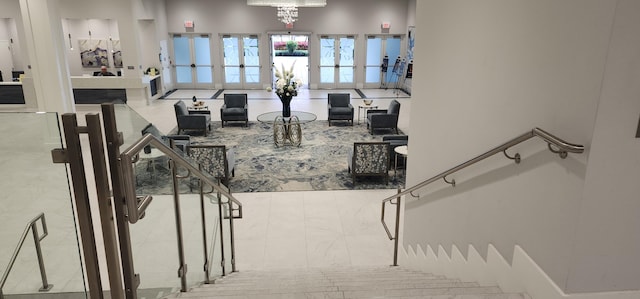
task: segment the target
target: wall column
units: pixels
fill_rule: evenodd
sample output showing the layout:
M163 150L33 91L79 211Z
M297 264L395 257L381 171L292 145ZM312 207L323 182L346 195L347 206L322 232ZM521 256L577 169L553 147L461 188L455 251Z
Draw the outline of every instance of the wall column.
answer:
M33 89L35 100L35 106L32 99L27 99L29 105L34 106L40 111L64 113L69 112L75 112L75 106L65 51L65 46L60 14L58 9L60 0L20 0L20 9L26 37L25 43L29 61L26 72L26 77L23 83L25 90Z

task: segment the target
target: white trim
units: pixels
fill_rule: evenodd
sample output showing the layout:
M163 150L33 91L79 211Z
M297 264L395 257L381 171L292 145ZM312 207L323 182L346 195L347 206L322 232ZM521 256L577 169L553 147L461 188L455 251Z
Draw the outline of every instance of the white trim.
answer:
M491 243L489 243L486 262L473 246L469 245L467 259L456 246L452 244L451 257L447 255L443 247L439 244L437 254L428 244L425 252L420 245L415 245L416 250L410 245L407 250L400 251L399 260L402 267L468 281L475 281L482 285L497 285L506 293L525 293L534 299L635 299L640 298L640 290L636 291L565 294L531 258L519 245L515 246L512 265L510 265Z

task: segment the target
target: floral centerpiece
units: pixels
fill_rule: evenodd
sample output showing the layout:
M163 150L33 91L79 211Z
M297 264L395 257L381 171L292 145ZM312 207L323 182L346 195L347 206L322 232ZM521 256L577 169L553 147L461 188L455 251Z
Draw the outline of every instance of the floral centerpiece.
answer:
M298 88L302 83L300 79L294 78L293 70L295 63L295 61L288 71L285 68L283 64L280 70L276 69L275 77L276 75L275 89L271 87L267 88L267 92L275 91L276 94L280 99L283 105L282 116L285 117L290 117L291 113L290 108L290 103L293 97L298 95Z

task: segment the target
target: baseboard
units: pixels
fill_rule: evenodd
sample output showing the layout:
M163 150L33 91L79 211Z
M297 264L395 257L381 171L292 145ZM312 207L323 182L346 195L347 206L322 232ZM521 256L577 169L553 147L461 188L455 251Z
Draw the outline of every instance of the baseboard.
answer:
M399 253L399 264L403 267L410 269L432 273L436 275L444 275L451 278L458 278L465 281L474 281L484 285L497 285L505 292L519 292L526 293L533 299L629 299L640 298L640 291L584 293L576 294L565 294L530 257L520 246L516 245L514 250L513 261L510 265L491 243L488 247L487 259L485 260L472 245L469 245L467 259L455 245L452 246L450 257L440 244L436 252L428 244L424 250L421 245L409 246Z

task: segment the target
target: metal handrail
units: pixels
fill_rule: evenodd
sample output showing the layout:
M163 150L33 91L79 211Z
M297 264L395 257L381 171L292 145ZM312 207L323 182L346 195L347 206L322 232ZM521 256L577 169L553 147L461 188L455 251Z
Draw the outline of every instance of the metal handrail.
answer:
M33 232L34 242L40 270L43 286L38 290L42 292L49 291L53 286L47 282L46 272L40 245L40 241L48 235L48 231L44 213L40 213L39 215L28 222L22 234L19 242L0 281L0 299L4 298L2 290L5 284L9 274L25 241L30 229ZM43 232L42 236L39 236L36 224L37 220L41 220Z
M534 137L538 137L547 142L550 151L557 154L563 159L567 157L569 152L574 153L584 153L584 146L567 142L539 128L535 128L498 146L480 155L415 185L382 200L381 221L390 240L395 240L394 253L394 266L397 266L398 237L399 225L399 220L396 219L395 237L392 235L385 221L385 205L394 199L398 199L396 216L399 217L400 203L400 198L408 194L414 197L420 197L414 195L413 192L441 179L455 187L455 180L447 180L447 176L481 161L501 152L508 158L513 160L517 163L520 163L521 156L517 153L513 156L509 156L506 151L510 148Z
M133 174L133 162L137 159L136 157L145 146L152 145L171 159L178 166L186 168L191 174L198 178L204 183L214 188L215 192L219 192L229 200L239 206L239 218L242 218L242 203L232 196L230 192L223 187L217 184L217 182L206 175L184 158L160 140L150 134L146 134L139 140L121 153L122 168L125 187L125 198L127 205L130 224L136 223L144 212L152 199L150 196L146 196L140 201L137 200L135 189L135 180Z

